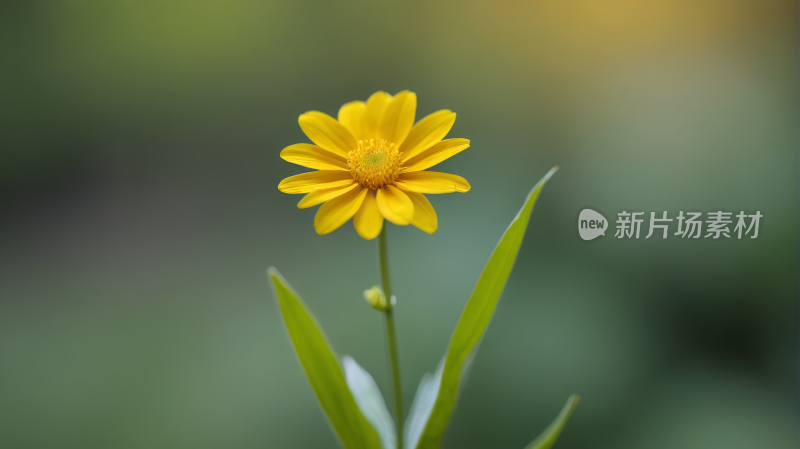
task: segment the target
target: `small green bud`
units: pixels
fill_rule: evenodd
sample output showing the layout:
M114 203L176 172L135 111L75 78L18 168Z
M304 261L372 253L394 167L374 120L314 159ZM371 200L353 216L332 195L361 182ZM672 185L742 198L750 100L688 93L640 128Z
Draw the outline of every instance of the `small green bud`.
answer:
M377 310L384 311L391 309L391 305L387 301L384 293L381 288L377 286L373 286L372 288L364 291L364 297L371 306Z

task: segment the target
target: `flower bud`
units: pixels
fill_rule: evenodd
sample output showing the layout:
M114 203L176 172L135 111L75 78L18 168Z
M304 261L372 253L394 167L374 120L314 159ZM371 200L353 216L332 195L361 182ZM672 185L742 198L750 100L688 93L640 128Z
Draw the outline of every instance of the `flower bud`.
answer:
M371 306L377 310L384 311L391 309L391 305L387 301L384 293L381 288L377 286L373 286L372 288L364 291L364 297Z

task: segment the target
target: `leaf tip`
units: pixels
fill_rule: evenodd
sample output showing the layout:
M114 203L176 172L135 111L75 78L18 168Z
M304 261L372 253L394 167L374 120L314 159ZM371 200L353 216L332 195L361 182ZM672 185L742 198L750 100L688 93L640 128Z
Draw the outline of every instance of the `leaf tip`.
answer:
M274 266L271 266L267 268L267 274L271 281L279 281L282 277L278 271Z
M570 402L573 409L577 406L580 401L581 397L579 394L573 394L568 398L568 402Z

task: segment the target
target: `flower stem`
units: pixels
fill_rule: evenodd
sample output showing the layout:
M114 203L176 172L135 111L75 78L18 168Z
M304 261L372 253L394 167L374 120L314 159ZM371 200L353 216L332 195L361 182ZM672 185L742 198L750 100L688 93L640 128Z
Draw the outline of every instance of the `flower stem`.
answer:
M385 224L379 236L379 263L380 267L382 288L387 299L390 305L385 312L385 317L387 337L392 374L394 397L395 418L397 437L397 449L403 449L403 422L402 389L400 375L400 368L396 332L394 321L391 284L389 276L387 247L386 226Z

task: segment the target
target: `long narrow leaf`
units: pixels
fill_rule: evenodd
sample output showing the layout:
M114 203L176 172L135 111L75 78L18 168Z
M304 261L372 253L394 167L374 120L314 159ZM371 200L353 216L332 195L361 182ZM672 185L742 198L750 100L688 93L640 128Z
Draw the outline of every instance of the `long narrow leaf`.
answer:
M580 395L571 395L557 417L535 440L528 445L525 449L550 449L556 441L568 420L580 400Z
M421 436L416 446L417 449L436 449L440 447L448 422L454 409L466 362L480 341L488 325L514 264L527 227L532 210L544 184L557 168L554 168L532 189L521 209L503 235L484 268L464 309L451 338L447 352L439 391L434 405Z
M346 449L381 449L378 434L362 414L347 384L341 367L319 325L302 300L274 268L269 268L268 275L288 333L300 363L325 415L342 445Z
M385 400L372 376L351 357L346 355L342 360L347 383L362 413L377 431L379 435L384 449L396 449L396 435L395 424L386 406Z
M408 417L406 421L404 432L406 448L414 448L419 440L426 424L429 418L437 397L442 377L442 373L444 364L444 359L442 359L433 375L426 373L422 378L414 397Z

